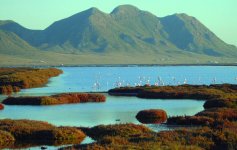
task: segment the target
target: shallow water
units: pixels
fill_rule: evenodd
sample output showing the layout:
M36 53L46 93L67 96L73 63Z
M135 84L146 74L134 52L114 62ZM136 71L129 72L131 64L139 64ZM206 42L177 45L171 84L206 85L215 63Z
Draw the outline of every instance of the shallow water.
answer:
M123 85L129 85L133 86L135 85L148 83L152 84L157 83L161 85L174 85L186 83L189 84L207 84L207 85L215 83L233 83L237 84L237 66L153 66L151 67L60 67L65 72L57 77L51 79L49 84L45 87L41 88L36 88L24 90L21 91L21 94L31 94L38 95L45 94L66 92L91 91L106 91L114 87L119 84Z
M57 77L51 78L49 83L45 87L22 90L14 96L20 96L25 95L29 96L40 95L51 95L56 93L71 92L105 91L118 85L131 85L144 84L148 83L153 84L155 83L167 85L176 85L185 83L190 84L207 84L207 85L215 83L237 83L237 67L233 66L169 66L163 67L159 66L151 67L61 67L64 73ZM13 119L27 119L47 121L48 122L58 126L62 125L71 126L86 126L90 127L101 124L130 123L139 123L135 117L138 111L145 109L163 109L167 112L169 116L184 115L193 115L202 110L203 108L204 101L188 100L162 100L140 99L136 97L117 97L106 95L107 99L105 103L91 103L71 104L51 106L5 106L4 110L0 112L0 119L8 118ZM155 131L165 130L170 129L163 125L147 125ZM0 95L0 102L5 96ZM85 142L90 141L86 138ZM37 150L38 147L32 148ZM49 147L54 149L57 147Z
M204 101L186 100L158 100L144 99L140 99L136 97L118 97L110 96L106 94L107 99L105 103L90 103L70 104L50 106L8 106L6 105L4 110L0 114L0 119L8 118L15 119L27 119L47 121L48 122L58 126L62 125L69 126L86 126L91 127L100 124L128 123L139 123L135 117L138 111L145 109L157 108L165 110L169 116L178 115L193 115L199 111L203 110L203 105ZM121 121L116 121L118 119Z

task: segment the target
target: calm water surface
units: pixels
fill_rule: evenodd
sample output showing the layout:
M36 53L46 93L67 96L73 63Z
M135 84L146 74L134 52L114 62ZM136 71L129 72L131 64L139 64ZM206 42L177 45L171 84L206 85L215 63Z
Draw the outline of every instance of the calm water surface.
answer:
M237 67L233 66L169 66L162 67L158 66L153 67L61 67L64 73L57 77L51 78L49 83L44 87L23 90L15 95L18 96L51 95L56 93L71 92L106 91L117 86L145 84L147 83L152 84L158 83L160 85L176 85L185 83L190 84L207 84L207 85L215 83L237 83ZM169 116L180 115L193 115L202 110L203 108L204 101L188 100L161 100L141 99L134 97L117 97L106 95L108 100L104 103L93 103L73 104L50 106L5 106L4 110L0 112L0 119L8 118L15 119L27 119L47 121L48 122L58 126L62 125L71 126L87 126L89 127L101 124L128 123L139 123L135 117L138 111L145 109L158 108L163 109L167 112ZM147 125L151 128L157 131L169 129L165 126L159 125ZM5 96L0 96L0 102L4 97ZM116 121L118 119L121 121Z
M50 95L55 93L70 92L106 91L118 85L127 85L144 84L148 83L152 84L157 83L167 85L167 84L172 85L183 84L183 82L190 84L201 84L224 83L237 83L237 66L155 66L150 67L60 67L65 72L57 77L51 78L49 83L45 87L22 90L15 96L28 95ZM178 115L193 115L202 110L204 101L186 100L155 100L141 99L134 97L117 97L106 95L108 100L104 103L94 103L74 104L51 106L6 106L5 110L0 112L0 119L6 118L19 119L30 119L47 121L55 125L86 126L92 126L100 124L123 123L128 122L139 123L135 118L136 113L142 109L159 108L166 110L169 116ZM116 122L116 119L120 119L120 122Z
M203 105L204 101L186 100L159 100L141 99L134 97L115 97L106 95L108 100L104 103L90 103L72 104L49 106L5 106L5 110L0 113L0 119L6 118L17 119L30 119L46 121L51 123L55 125L80 126L87 126L91 127L100 124L128 123L126 122L138 123L135 117L138 111L145 109L158 108L166 110L169 116L178 115L193 115L199 111L203 110ZM119 122L115 121L120 118Z
M125 85L135 85L149 83L151 84L158 83L161 85L174 85L186 83L189 84L207 84L207 85L215 83L233 83L237 84L237 66L163 66L154 66L152 67L66 67L58 68L63 70L64 74L61 75L50 80L51 81L46 87L42 88L35 88L21 91L21 94L37 94L69 92L88 91L107 91L107 90L115 87L119 83L124 86Z

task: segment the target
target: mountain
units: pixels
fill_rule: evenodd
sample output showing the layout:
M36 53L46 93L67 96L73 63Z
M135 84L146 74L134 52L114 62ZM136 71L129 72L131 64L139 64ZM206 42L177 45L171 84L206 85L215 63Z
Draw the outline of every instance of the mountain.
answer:
M149 13L141 11L133 6L121 6L116 8L111 14L106 14L95 8L90 9L54 23L45 30L44 31L45 35L47 39L41 43L47 43L43 49L59 51L60 50L66 52L72 51L77 52L94 52L98 53L131 52L140 52L158 51L163 52L159 49L165 50L166 46L159 44L163 39L159 32L155 33L154 34L154 30L162 27L157 17ZM173 50L177 49L174 45ZM167 46L169 43L167 40ZM164 43L166 42L164 38ZM169 48L173 46L171 45Z
M28 44L28 43L15 34L16 33L0 30L0 53L3 54L13 55L24 54L35 52L37 51L37 49Z
M35 45L38 40L39 36L42 32L41 30L32 30L28 29L13 21L9 20L5 21L0 21L0 30L2 30L14 33L24 40L25 41L26 41L30 44Z
M236 57L236 47L231 45L226 44L226 43L219 38L212 32L194 17L191 17L185 14L177 14L169 16L160 19L164 27L164 29L168 34L168 38L174 45L180 49L185 50L191 52L208 55L213 56L231 56L233 53Z
M37 53L40 51L54 56L50 57L55 57L59 55L63 55L68 58L68 62L72 56L74 58L82 56L90 58L95 58L99 61L86 60L88 64L92 63L115 63L114 61L106 57L118 57L123 56L123 58L117 58L116 63L159 63L166 63L170 64L179 63L208 63L212 62L231 63L235 62L237 55L237 47L227 44L219 38L199 21L195 18L184 14L176 14L160 18L146 11L141 10L131 5L121 5L114 9L110 14L102 12L96 8L91 8L64 19L57 21L44 30L32 30L25 28L17 23L12 21L0 21L0 29L1 39L0 54L7 54L25 50ZM74 63L80 64L80 61L75 61ZM62 58L61 62L65 61Z
M9 64L18 65L18 64L22 65L30 63L31 64L35 64L44 63L44 61L45 59L50 60L54 60L48 55L54 55L54 53L48 52L43 52L40 50L32 46L17 35L15 33L7 31L0 30L0 55L1 65L5 64Z

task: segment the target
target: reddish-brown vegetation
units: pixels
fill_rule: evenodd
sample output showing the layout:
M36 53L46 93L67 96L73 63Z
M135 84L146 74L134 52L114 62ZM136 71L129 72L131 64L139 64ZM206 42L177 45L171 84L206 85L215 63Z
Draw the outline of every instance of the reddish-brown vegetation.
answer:
M49 81L47 80L51 77L57 76L62 73L62 71L58 69L54 68L41 69L27 68L0 68L0 94L11 94L12 92L16 92L20 91L20 89L30 88L35 87L39 87L44 85Z
M6 85L2 85L4 86L0 86L0 94L4 94L9 95L14 92L19 92L20 90L20 88L16 86Z
M204 128L189 130L182 130L170 131L166 131L158 133L158 136L160 140L166 143L170 142L175 141L179 142L184 145L196 145L204 149L219 150L226 149L235 149L237 145L237 136L235 131L227 127L224 127L223 131L215 130L206 127L202 127ZM235 127L237 127L236 124Z
M222 107L233 108L237 108L237 99L220 99L216 100L211 100L207 101L204 103L204 107L205 109L219 107L219 108Z
M6 147L4 146L12 145L14 143L15 139L9 132L4 131L0 130L0 149Z
M130 124L124 124L101 126L97 126L87 130L87 135L88 135L97 140L96 143L85 145L74 145L73 147L61 148L64 149L114 149L118 150L127 149L192 149L197 150L204 149L208 150L231 149L235 149L237 145L237 137L236 132L237 122L229 122L228 125L224 125L223 130L218 130L207 127L196 128L192 129L183 129L168 131L164 131L156 133L149 130L148 128L146 129L142 126Z
M106 147L120 149L130 149L134 148L135 149L141 146L145 149L208 149L212 150L221 149L236 149L237 145L237 85L225 84L213 85L208 86L200 85L183 85L179 86L147 87L148 86L140 87L130 87L118 88L110 90L108 94L115 95L131 95L144 98L183 99L196 99L207 100L204 105L205 110L193 116L181 116L168 118L167 124L181 125L185 125L189 126L194 125L195 127L188 130L177 130L160 132L155 136L131 138L122 138L118 141L119 137L114 136L106 137ZM97 144L90 144L89 147L98 146L103 145L103 136L102 141L98 141Z
M167 119L167 115L165 111L160 109L151 109L149 110L143 110L138 112L136 116L137 120L142 123L149 124L157 124L165 122Z
M189 85L169 86L154 86L146 87L148 86L136 87L124 87L112 89L107 92L111 95L127 95L131 94L141 98L152 98L157 99L155 98L168 99L173 99L171 98L180 99L190 99L211 100L219 98L225 99L229 98L230 99L237 98L237 94L236 93L237 89L237 85L227 84L223 84L219 85L212 85L208 86L204 85Z
M196 125L200 126L198 125L207 126L212 125L214 123L214 119L212 118L207 117L203 116L179 116L175 117L169 117L167 121L167 124L172 125L188 125L193 126L191 125Z
M229 108L210 108L212 109L207 109L203 111L196 114L196 116L204 116L212 118L216 120L222 120L237 121L237 109Z
M232 85L225 84L221 85L201 86L192 86L186 85L175 87L143 87L129 88L129 90L122 88L122 95L136 95L148 93L147 98L182 98L205 99L211 102L205 104L205 110L193 116L170 117L167 121L168 124L183 125L199 125L194 128L168 131L164 131L156 133L144 126L131 124L105 125L101 125L90 128L81 128L86 134L96 140L97 142L86 145L76 145L72 147L64 148L68 149L119 149L166 149L195 149L220 150L224 149L233 150L237 148L237 120L236 97L237 85ZM58 128L46 123L41 123L37 125L32 122L32 126L27 125L23 121L11 126L4 123L1 127L1 120L0 122L0 129L11 133L17 141L19 137L29 137L39 139L41 139L46 136L50 139L59 139L59 137L69 136L72 132L74 133L75 128L71 128L68 130L61 131L61 128ZM59 100L66 102L74 103L77 96L80 97L80 102L86 102L90 95L66 95L63 94L50 97L43 97L43 104L55 104ZM114 93L120 95L119 90ZM101 101L101 99L96 97L97 101Z
M4 109L4 105L0 103L0 110L3 110Z
M212 139L211 137L212 137L213 132L210 128L204 127L204 128L189 130L185 129L170 131L162 131L158 133L157 134L157 140L161 140L164 145L169 145L169 143L174 143L176 142L181 144L182 145L189 145L196 146L202 149L212 149L212 148L215 144Z
M98 140L102 137L107 136L117 136L119 135L121 137L130 137L145 136L149 134L155 133L148 128L142 125L128 124L117 124L115 125L101 125L93 127L87 130L86 133L88 135L94 139Z
M172 125L194 125L207 126L211 126L211 127L219 125L222 126L223 122L230 121L237 121L237 109L229 108L210 108L212 109L207 109L198 113L194 116L185 116L169 117L167 121L167 124Z
M169 86L153 86L149 87L145 86L141 87L125 87L113 89L109 90L109 94L114 95L122 95L125 93L127 94L131 92L138 97L145 98L151 98L174 99L172 98L179 99L197 99L206 100L204 107L206 110L197 114L196 116L186 116L172 117L168 119L168 124L195 125L208 125L225 120L235 121L237 113L236 109L237 107L237 85L229 84L221 84L217 85L212 85L208 86L204 85L191 85Z
M61 143L67 144L74 143L79 143L85 138L85 134L80 130L75 128L69 127L56 127L46 122L39 121L23 120L14 120L6 119L4 120L0 120L0 131L3 131L8 133L8 135L12 135L9 137L15 137L13 138L17 141L32 141L40 143L48 143L52 142L54 143L58 141Z
M66 93L68 94L63 94L53 95L52 97L58 100L59 101L65 102L64 101L67 103L75 103L82 102L80 103L87 102L105 102L106 98L103 94L89 93Z
M48 105L65 104L76 103L95 102L105 102L106 98L104 95L100 94L92 93L94 94L86 93L63 93L65 94L60 94L49 96L45 96L27 97L9 97L5 99L2 103L8 105Z

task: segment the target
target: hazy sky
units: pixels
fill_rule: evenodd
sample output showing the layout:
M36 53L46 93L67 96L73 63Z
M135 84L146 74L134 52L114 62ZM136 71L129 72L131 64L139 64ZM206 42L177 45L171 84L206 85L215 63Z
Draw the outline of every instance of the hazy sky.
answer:
M14 20L22 25L27 28L34 29L44 29L55 21L65 18L91 7L96 7L105 12L110 13L116 6L124 4L131 4L143 10L147 10L160 17L177 13L185 13L195 17L199 20L211 30L219 37L229 44L233 44L237 45L237 0L0 0L0 20Z

